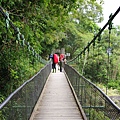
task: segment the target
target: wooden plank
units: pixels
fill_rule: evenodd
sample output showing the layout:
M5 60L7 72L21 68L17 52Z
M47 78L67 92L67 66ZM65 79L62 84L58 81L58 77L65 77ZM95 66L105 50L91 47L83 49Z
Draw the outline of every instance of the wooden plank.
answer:
M43 91L42 95L39 100L36 106L37 106L33 113L31 118L29 119L32 120L83 120L81 116L80 112L76 103L73 95L70 88L66 78L63 72L56 71L58 72L54 73L51 73L49 77L45 87Z

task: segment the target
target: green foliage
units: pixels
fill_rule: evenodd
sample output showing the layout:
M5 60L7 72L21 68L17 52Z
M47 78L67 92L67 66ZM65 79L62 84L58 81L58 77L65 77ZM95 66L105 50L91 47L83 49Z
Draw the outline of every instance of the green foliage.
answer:
M40 0L26 0L28 1L22 0L9 0L9 2L6 0L0 0L0 4L4 9L8 11L10 19L14 24L14 25L20 29L20 33L24 35L25 41L29 42L29 44L39 55L45 59L47 59L49 54L53 51L53 49L65 47L67 52L71 52L71 58L77 54L88 41L92 38L94 29L95 30L99 28L94 22L101 20L101 9L100 5L93 1L77 0ZM20 40L18 42L17 34L11 27L7 29L6 28L5 18L0 13L0 71L0 80L1 94L7 96L25 81L37 72L44 65L36 60L34 53L29 51L27 46L22 46L24 41ZM91 9L88 12L88 6ZM90 19L92 15L93 19ZM92 13L94 10L94 14ZM31 50L33 49L29 48Z
M1 104L4 100L5 98L1 93L0 95L0 102Z
M120 83L120 81L111 81L113 80L109 81L108 86L109 90L110 88L115 89L119 89Z
M90 112L90 118L88 119L93 120L91 119L102 120L100 119L111 120L109 118L104 115L105 114L104 111L99 111L92 109Z

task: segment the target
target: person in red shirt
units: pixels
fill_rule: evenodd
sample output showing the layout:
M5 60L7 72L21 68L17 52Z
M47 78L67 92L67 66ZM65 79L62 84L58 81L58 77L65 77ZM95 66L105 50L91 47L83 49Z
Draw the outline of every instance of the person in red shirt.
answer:
M56 72L56 64L58 64L59 60L58 56L55 52L55 54L53 54L52 62L52 66L53 72Z
M60 64L60 72L62 72L62 64L65 58L65 55L64 54L60 54L59 60L60 62L59 66Z

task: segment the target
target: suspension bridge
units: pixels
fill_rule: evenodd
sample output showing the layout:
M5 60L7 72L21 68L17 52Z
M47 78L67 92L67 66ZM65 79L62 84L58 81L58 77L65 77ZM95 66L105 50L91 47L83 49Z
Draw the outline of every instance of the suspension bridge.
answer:
M119 12L120 10L120 6L117 10L114 15L113 14L105 25L98 33L93 39L83 50L80 54L66 64L64 65L64 69L61 73L58 69L56 73L52 73L52 66L50 61L48 62L41 58L25 40L24 36L20 33L19 29L15 27L13 23L10 20L7 11L6 14L0 6L0 11L5 18L6 20L6 26L8 30L9 26L9 24L13 28L17 36L18 40L22 39L19 44L27 47L30 52L32 50L33 57L45 64L45 65L41 70L22 85L11 94L10 95L0 106L0 120L120 120L120 109L104 92L89 80L79 73L78 70L80 66L79 65L81 59L81 55L86 53L84 52L88 51L89 53L89 50L90 46L95 44L95 40L98 38L100 41L100 36L103 31L110 23ZM109 53L108 55L108 62L109 60ZM111 28L108 29L111 30Z
M77 120L81 120L85 119L85 116L83 112L82 113L80 107L78 107L78 104L73 93L72 92L70 87L71 87L64 73L64 72L57 71L56 73L50 73L50 76L49 76L45 86L42 92L42 94L38 101L31 117L30 120L40 120L38 119L43 120L64 120L69 119L69 120L73 119Z

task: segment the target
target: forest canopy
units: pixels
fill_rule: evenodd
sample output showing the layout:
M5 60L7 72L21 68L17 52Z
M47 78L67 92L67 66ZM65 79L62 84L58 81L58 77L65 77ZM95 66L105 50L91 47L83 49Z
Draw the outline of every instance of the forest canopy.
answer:
M34 0L36 1L28 0L27 1L21 0L18 1L14 0L4 0L0 2L0 4L3 8L9 12L10 18L14 23L16 26L20 28L20 29L24 35L27 41L29 41L30 45L32 45L36 51L40 53L41 55L50 53L54 48L65 47L69 46L69 41L73 41L74 37L76 41L83 41L84 37L87 38L87 34L89 37L89 34L93 33L95 29L99 29L96 23L100 22L103 20L102 13L102 9L101 5L103 4L103 1L89 0ZM78 48L73 48L76 46L71 46L71 43L70 45L72 48L76 50ZM69 35L70 35L74 36L70 39L69 39ZM66 43L68 44L64 44L64 42Z
M5 19L1 13L0 16L0 50L1 54L0 59L0 86L2 90L0 91L1 99L7 96L12 92L26 80L36 73L39 69L43 67L43 63L38 64L35 59L36 53L40 56L46 60L48 60L48 56L54 49L58 49L65 48L66 52L71 54L70 59L76 56L92 39L97 32L98 32L100 28L97 24L103 21L102 6L105 2L102 0L0 0L0 5L6 13L6 10L9 14L10 21L15 25L24 36L25 40L29 43L28 47L22 48L17 40L14 32L12 28L6 29L6 23ZM118 41L116 42L112 41L114 45L113 44L113 48L120 48L118 42L120 27L119 26L112 32L112 39ZM114 74L111 79L119 79L118 68L114 59L113 58ZM106 49L108 36L107 35L108 31L106 30L103 34L103 38L105 41L105 46L99 48L102 50ZM25 52L27 52L29 45L32 46L33 52L26 55ZM90 67L86 70L89 74L87 77L91 78L93 74L89 73L91 68L93 64L89 64ZM101 76L104 78L105 69L97 76L97 80ZM115 49L114 49L114 53L119 54ZM102 51L102 56L106 57L103 52ZM100 62L104 63L101 58ZM103 70L102 67L104 66L101 66L100 70ZM32 71L31 75L28 71ZM35 56L32 59L31 55ZM95 65L97 64L95 61Z

